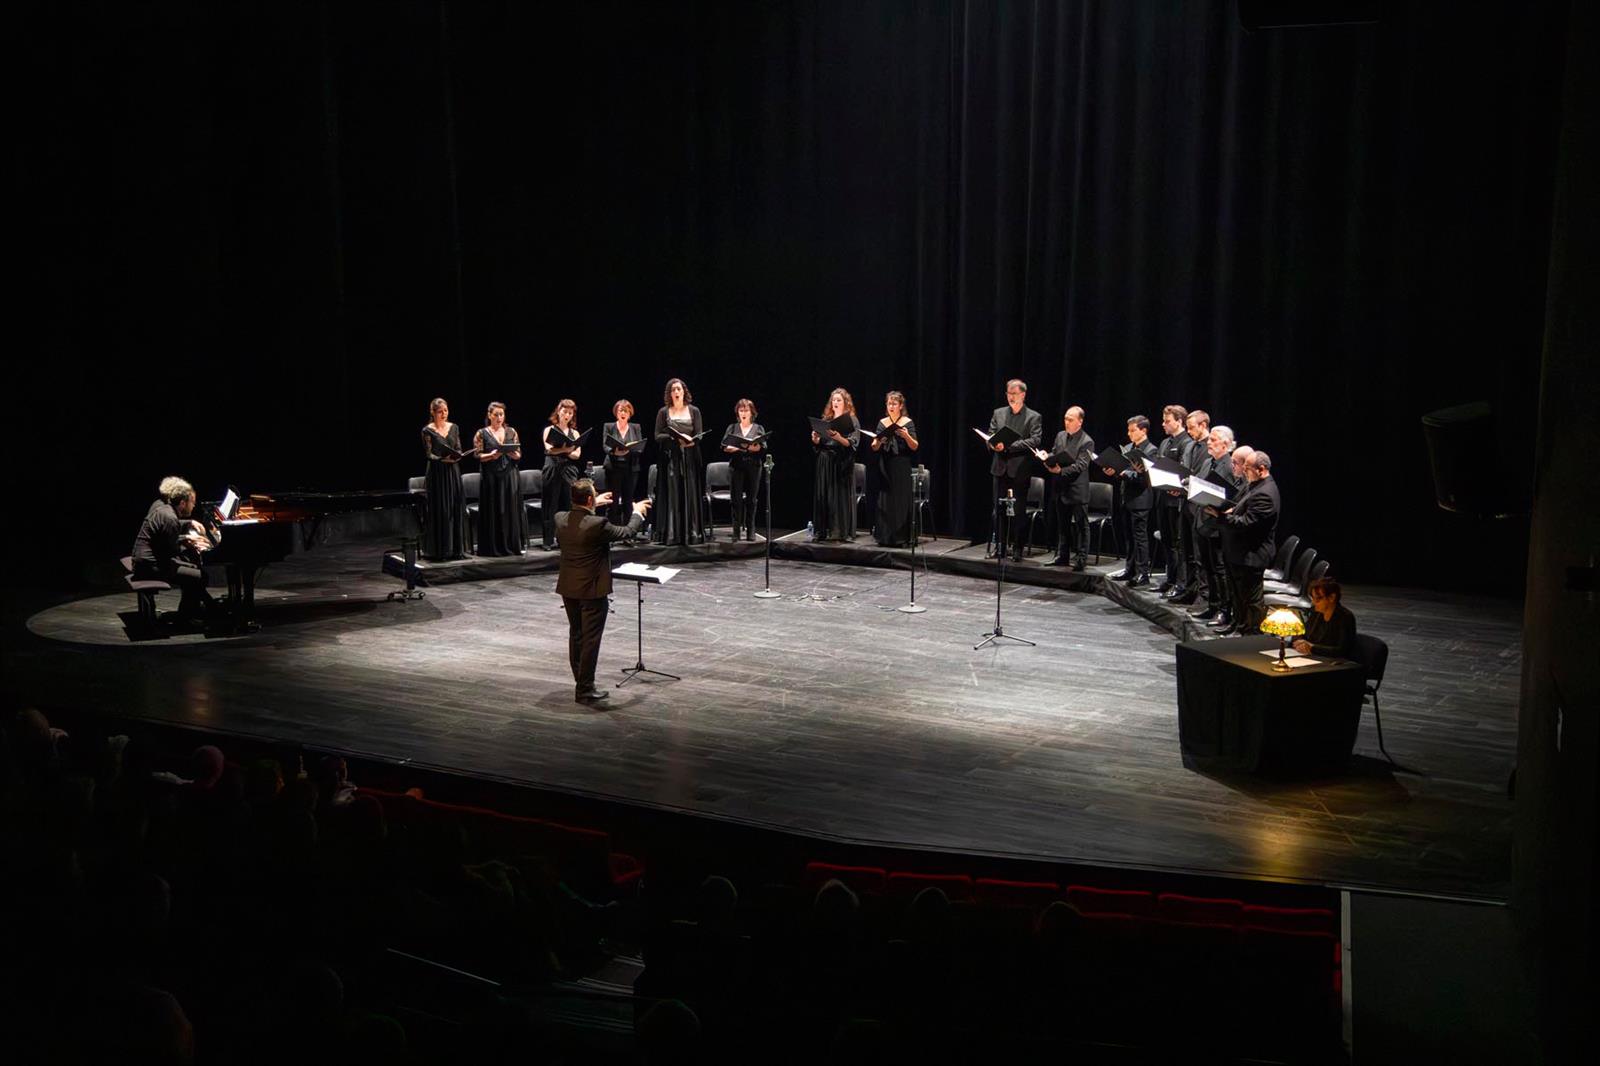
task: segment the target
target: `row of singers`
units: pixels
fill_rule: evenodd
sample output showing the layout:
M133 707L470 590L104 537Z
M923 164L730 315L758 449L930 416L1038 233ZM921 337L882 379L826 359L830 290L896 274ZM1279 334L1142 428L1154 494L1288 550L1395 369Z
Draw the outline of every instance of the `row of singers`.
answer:
M476 542L478 555L520 554L527 537L519 476L523 440L506 421L506 405L492 402L470 448L464 447L459 426L450 421L448 403L440 397L430 403L430 422L422 429L428 498L422 554L437 561L464 557L472 541L459 461L474 456L481 469ZM552 412L541 442L544 458L541 486L542 547L554 549L553 515L570 506L570 486L600 456L615 510L626 515L637 497L645 437L629 400L615 402L612 417L595 435L578 431L576 402L564 398ZM667 382L651 436L658 448L652 539L657 544L696 545L706 540L700 445L706 435L702 416L685 381L675 377ZM815 539L853 540L855 533L854 451L864 435L847 389L830 392L820 422L829 423L822 432L812 431L815 465L812 522ZM903 546L912 542L912 456L919 444L901 392L886 395L884 417L866 435L878 460L881 483L875 538L885 546ZM752 539L767 434L752 400L740 399L717 447L728 457L734 536Z

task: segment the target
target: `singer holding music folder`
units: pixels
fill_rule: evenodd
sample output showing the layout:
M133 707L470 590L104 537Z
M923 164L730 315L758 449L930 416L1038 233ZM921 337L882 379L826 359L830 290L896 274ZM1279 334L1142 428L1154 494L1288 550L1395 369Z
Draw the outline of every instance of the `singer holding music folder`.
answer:
M658 450L658 469L656 489L656 515L652 539L654 543L666 545L697 545L705 542L704 499L699 439L704 435L701 411L693 402L692 395L683 379L671 378L664 389L663 404L656 417L654 435Z
M543 473L541 506L542 548L547 551L556 549L554 516L570 504L570 486L583 474L582 446L583 436L576 430L576 407L574 399L561 399L551 414L543 438L545 458Z
M614 421L605 423L602 429L605 458L604 467L607 486L613 501L607 515L615 522L627 515L631 510L638 493L638 477L645 441L641 427L632 422L634 408L628 399L618 399L613 406Z
M904 393L890 390L885 397L886 415L876 424L870 447L877 454L880 480L873 534L877 544L890 547L905 547L912 545L912 510L914 506L912 476L912 455L920 447L915 424L907 412Z
M477 552L478 556L504 556L523 553L526 536L526 519L521 497L518 471L522 454L519 437L515 428L506 424L506 409L503 403L496 401L489 404L486 414L486 425L476 432L475 444L481 466L478 520Z
M1023 538L1016 533L1026 525L1013 517L1002 520L1000 499L1014 495L1016 516L1020 516L1025 505L1030 478L1028 459L1039 447L1042 437L1042 415L1025 405L1027 386L1021 379L1011 379L1006 384L1007 405L994 409L988 433L993 435L1009 429L1003 441L987 440L986 445L992 453L991 470L994 505L994 541L997 553L1003 554L1008 550L1007 539L1011 541L1013 559L1021 562Z
M740 398L735 405L736 421L728 426L722 441L722 450L728 457L730 473L730 500L734 540L738 541L742 528L745 540L752 541L765 446L766 430L754 421L757 411L752 399Z
M635 502L626 526L610 524L596 512L612 503L611 493L597 495L592 479L578 478L570 485L571 508L553 517L560 550L560 563L556 587L569 622L569 660L575 683L575 701L590 704L603 702L610 695L594 686L599 649L609 609L608 598L612 590L610 545L639 531L651 503L647 499Z
M445 398L434 398L430 404L430 423L422 428L422 441L427 461L425 481L426 503L422 542L422 555L429 560L440 561L464 558L469 542L468 520L459 461L463 457L459 427L449 421L449 409Z
M814 541L834 540L849 543L855 538L854 462L856 449L861 439L859 422L850 393L842 388L836 388L829 395L820 417L811 420L811 438L816 452L812 516Z

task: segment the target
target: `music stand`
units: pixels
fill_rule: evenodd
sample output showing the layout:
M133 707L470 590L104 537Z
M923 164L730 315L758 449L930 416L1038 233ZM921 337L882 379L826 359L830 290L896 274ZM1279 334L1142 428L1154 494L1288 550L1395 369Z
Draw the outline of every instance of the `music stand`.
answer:
M612 577L635 582L637 590L637 618L638 658L635 666L621 670L626 677L614 687L619 688L643 674L648 674L672 680L681 680L680 676L647 668L643 659L643 601L642 588L645 583L664 584L679 573L678 569L634 563L627 563L612 569Z
M778 598L782 595L770 588L770 570L772 535L772 509L770 477L775 464L769 446L765 450L762 466L762 475L766 507L766 542L764 546L764 588L753 593L754 598L771 599Z
M1001 622L1001 605L1005 575L1006 551L1000 551L997 572L996 601L996 619L993 630L984 634L981 643L973 647L975 651L987 646L999 646L1003 640L1034 648L1037 643L1004 633ZM1015 497L1009 494L996 501L996 521L1001 543L1006 543L1007 534L1011 532L1008 520L1015 517Z
M916 573L917 551L920 544L920 514L922 502L927 499L926 490L927 483L913 472L913 538L911 548L910 602L895 609L907 614L925 613L927 608L916 603Z

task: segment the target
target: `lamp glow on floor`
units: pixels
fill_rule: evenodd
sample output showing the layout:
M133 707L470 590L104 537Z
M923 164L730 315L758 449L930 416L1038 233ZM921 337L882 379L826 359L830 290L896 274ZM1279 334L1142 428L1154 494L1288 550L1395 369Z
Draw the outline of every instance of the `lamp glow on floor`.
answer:
M1287 638L1303 635L1305 630L1302 620L1296 612L1287 608L1278 608L1270 613L1262 623L1260 628L1262 632L1277 636L1279 640L1279 656L1272 664L1273 670L1284 671L1291 669L1285 659L1286 643Z

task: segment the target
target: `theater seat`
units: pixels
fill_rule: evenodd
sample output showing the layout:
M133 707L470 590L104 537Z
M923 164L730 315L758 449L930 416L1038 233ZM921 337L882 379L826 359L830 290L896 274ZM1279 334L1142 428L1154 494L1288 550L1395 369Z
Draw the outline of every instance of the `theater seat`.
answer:
M1149 891L1105 889L1090 886L1068 885L1066 897L1067 902L1084 915L1126 915L1136 917L1153 917L1157 914L1155 897Z
M883 868L862 866L840 865L822 862L809 862L805 868L803 884L808 891L814 892L829 880L838 880L857 893L880 895L886 890L887 874Z

